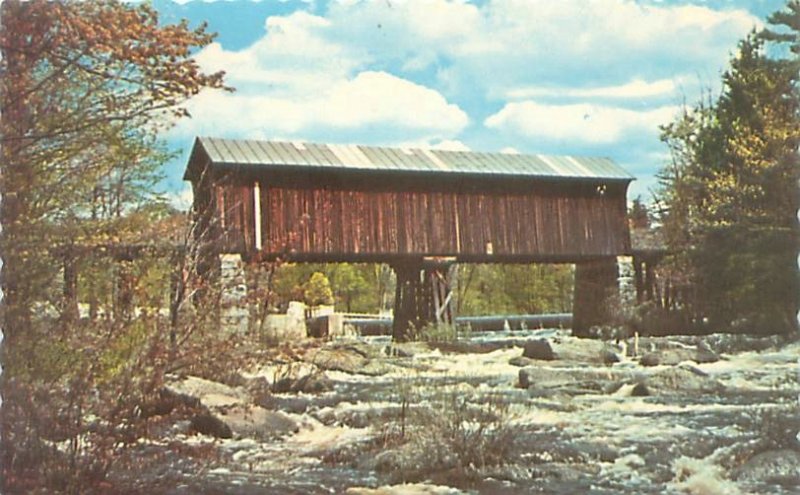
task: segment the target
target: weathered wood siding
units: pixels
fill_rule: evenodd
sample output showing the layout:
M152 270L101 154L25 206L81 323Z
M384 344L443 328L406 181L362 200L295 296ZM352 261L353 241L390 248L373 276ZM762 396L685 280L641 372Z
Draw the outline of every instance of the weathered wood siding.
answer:
M612 188L602 194L593 188L552 187L523 192L517 188L505 193L498 190L487 192L447 190L389 190L377 191L304 187L270 186L262 182L260 188L262 250L268 254L290 253L302 257L346 260L352 258L387 255L454 256L471 260L515 258L578 259L621 254L631 249L625 217L625 187ZM215 185L216 217L223 231L226 250L251 253L255 248L253 184L241 185Z

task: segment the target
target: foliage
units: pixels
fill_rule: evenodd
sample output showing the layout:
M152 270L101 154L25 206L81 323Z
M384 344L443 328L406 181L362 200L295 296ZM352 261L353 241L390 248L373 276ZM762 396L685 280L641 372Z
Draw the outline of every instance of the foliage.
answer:
M514 440L516 433L510 423L511 417L507 404L499 397L474 397L470 395L470 386L463 387L409 378L398 384L398 398L401 404L399 420L402 445L393 465L389 467L394 481L410 482L425 480L438 473L449 472L462 482L477 478L481 470L505 464L511 457L515 444Z
M336 302L342 305L347 313L351 313L357 301L365 296L369 295L369 291L373 288L362 270L359 270L358 266L352 264L344 263L336 265L330 278Z
M571 311L574 271L571 265L478 265L471 264L459 266L458 281L459 293L457 314L462 315L555 313Z
M282 307L292 300L304 300L303 286L316 271L322 273L329 279L335 303L342 311L359 313L375 313L387 308L389 300L388 296L392 294L394 281L391 269L385 264L352 264L348 263L314 264L287 264L278 267L271 282L275 297L274 300Z
M662 138L670 148L673 162L661 172L661 218L668 241L675 254L667 265L697 286L698 305L716 328L742 328L764 332L787 332L797 328L795 316L800 290L795 255L799 246L796 213L800 204L796 190L800 171L800 158L797 151L800 140L800 96L798 92L798 63L796 48L799 9L796 1L790 1L788 12L772 15L770 22L783 24L782 34L769 30L745 37L723 78L723 93L715 100L709 97L695 108L686 110L676 121L662 129ZM794 43L789 51L795 55L787 59L771 58L764 53L767 41Z
M482 265L467 264L459 266L457 278L459 314L468 315L569 312L571 307L573 276L573 267L566 265ZM284 306L291 300L304 300L304 285L316 271L322 273L329 279L335 302L339 310L358 313L374 313L390 308L395 282L391 268L383 264L359 264L339 263L335 264L283 264L277 268L271 283L275 301Z
M150 258L122 253L125 243L157 244L173 238L165 234L180 224L152 189L160 177L160 167L169 155L155 135L186 112L180 104L206 87L222 87L222 73L204 74L190 54L214 39L203 27L191 30L187 24L164 25L149 4L133 5L111 0L88 2L11 0L2 3L0 103L0 178L2 238L3 342L2 488L4 493L111 491L105 479L116 458L146 433L147 420L141 407L154 397L169 366L195 359L200 352L218 352L213 339L197 345L198 324L173 325L157 311L168 299L170 275L162 252ZM70 285L59 283L59 268L71 259L86 276L77 296L90 303L90 319L66 318L68 305L60 300ZM187 255L183 273L187 279L197 275ZM124 266L126 288L112 282ZM54 307L63 311L60 321L45 309ZM130 302L142 311L120 311ZM114 263L113 258L138 261Z
M214 38L201 27L192 31L187 24L161 25L156 12L146 4L134 6L111 0L97 2L37 1L28 2L12 1L2 3L3 28L0 34L3 76L0 88L2 151L2 209L3 287L7 300L6 320L22 319L5 328L26 328L32 303L52 276L44 247L76 242L114 242L113 223L98 222L100 210L119 217L125 206L138 204L157 177L155 171L166 156L156 143L155 132L186 112L179 104L206 87L222 87L222 73L204 74L190 55L191 50L207 45Z
M632 228L640 228L645 229L650 227L650 218L648 208L640 196L637 196L633 201L628 212L628 219Z
M327 305L333 304L334 300L333 295L328 278L322 272L314 272L305 286L304 291L304 300L306 304L310 306Z

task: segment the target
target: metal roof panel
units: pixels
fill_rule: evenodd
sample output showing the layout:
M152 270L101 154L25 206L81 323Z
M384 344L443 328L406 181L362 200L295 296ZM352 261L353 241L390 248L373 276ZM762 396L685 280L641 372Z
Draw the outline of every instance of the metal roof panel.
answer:
M608 158L590 157L495 153L440 150L407 149L367 146L222 139L209 137L200 137L196 140L206 151L212 163L282 166L301 166L340 169L355 169L429 173L449 173L522 176L557 178L632 180L632 176Z

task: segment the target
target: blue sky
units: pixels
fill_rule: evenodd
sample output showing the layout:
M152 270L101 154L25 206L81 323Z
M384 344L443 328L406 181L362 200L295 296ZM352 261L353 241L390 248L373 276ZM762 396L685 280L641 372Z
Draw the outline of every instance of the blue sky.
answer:
M658 139L658 126L669 122L684 102L695 103L704 88L718 93L720 76L739 39L786 3L781 0L710 0L706 1L606 0L533 0L463 1L432 0L248 1L153 1L164 22L177 22L185 17L193 27L206 20L217 41L195 55L203 68L210 71L225 70L234 94L206 90L186 105L193 116L180 122L163 137L182 155L167 166L165 188L184 203L191 196L181 177L195 135L222 137L449 148L488 151L606 156L613 159L637 177L628 196L648 196L655 183L654 175L668 159L666 148Z

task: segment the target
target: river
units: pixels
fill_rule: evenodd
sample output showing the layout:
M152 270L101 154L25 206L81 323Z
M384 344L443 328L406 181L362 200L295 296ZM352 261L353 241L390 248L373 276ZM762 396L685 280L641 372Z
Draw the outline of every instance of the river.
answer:
M296 422L298 431L265 442L248 438L218 439L202 435L176 435L174 439L192 446L211 446L221 454L199 472L172 466L178 480L166 493L443 493L577 493L800 494L800 464L780 456L782 452L798 452L800 344L772 339L768 345L750 345L758 341L726 336L653 338L638 341L639 356L632 356L632 339L621 345L577 339L562 329L473 333L464 346L412 346L393 351L386 337L363 338L357 345L374 350L373 358L387 367L369 375L332 369L324 371L332 387L326 392L275 394L272 404ZM689 356L698 349L714 351L715 359L682 360L678 363L642 367L639 357L648 352ZM556 360L519 362L526 341L542 338L553 344ZM267 366L253 373L274 377L274 367ZM531 384L520 389L521 369ZM395 356L382 359L388 348ZM607 359L610 351L619 359ZM503 459L490 459L495 452Z

